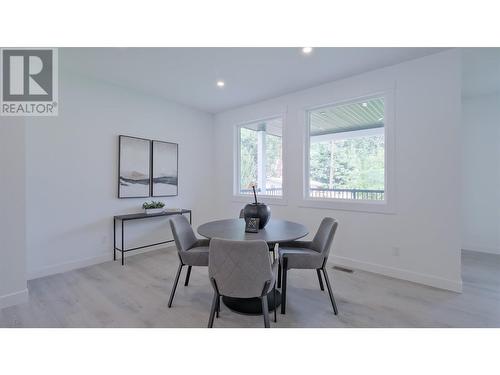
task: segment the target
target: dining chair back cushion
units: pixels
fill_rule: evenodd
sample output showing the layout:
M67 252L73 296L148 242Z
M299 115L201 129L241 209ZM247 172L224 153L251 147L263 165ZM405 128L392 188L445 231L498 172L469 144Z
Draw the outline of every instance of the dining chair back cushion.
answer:
M329 217L325 217L322 221L314 238L311 244L311 249L322 254L326 258L328 257L332 243L338 224L337 220Z
M267 280L271 283L271 287L274 282L274 278L269 259L269 251L266 242L261 240L251 241L234 241L214 238L210 241L209 252L209 277L214 279L219 293L224 296L243 298L261 297Z
M170 224L172 232L177 248L179 252L186 251L192 248L198 241L191 226L188 221L186 217L182 215L176 215L170 219Z

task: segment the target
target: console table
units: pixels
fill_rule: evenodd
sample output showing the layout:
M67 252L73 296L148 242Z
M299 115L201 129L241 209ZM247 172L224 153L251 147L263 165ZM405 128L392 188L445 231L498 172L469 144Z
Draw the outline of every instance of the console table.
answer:
M152 214L141 213L121 215L114 216L113 219L114 250L114 261L116 261L116 252L117 250L121 252L121 261L122 267L124 264L124 253L127 252L140 249L158 245L175 241L173 240L169 240L152 244L145 245L127 249L125 248L124 235L125 222L133 220L139 220L158 217L175 215L184 214L189 214L189 221L192 225L192 211L187 209L181 209L183 210L176 211L164 212ZM117 221L121 221L121 248L118 248L116 244L116 225Z

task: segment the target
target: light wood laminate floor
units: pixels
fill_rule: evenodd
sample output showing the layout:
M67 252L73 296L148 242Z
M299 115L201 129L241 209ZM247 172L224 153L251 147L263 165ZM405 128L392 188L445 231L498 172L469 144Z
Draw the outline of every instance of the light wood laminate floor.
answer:
M184 288L185 266L171 310L166 307L178 261L174 247L128 257L125 268L117 262L108 262L77 270L29 281L30 299L28 303L0 310L0 327L206 327L212 296L212 290L208 280L207 268L193 268L190 285ZM289 272L287 315L278 314L278 323L271 322L271 327L500 327L500 256L468 252L463 252L462 260L463 272L463 293L454 293L357 270L352 274L328 268L339 310L339 316L333 315L327 292L320 292L315 271L294 271ZM215 322L214 327L263 327L262 317L241 315L231 312L223 304L220 317Z

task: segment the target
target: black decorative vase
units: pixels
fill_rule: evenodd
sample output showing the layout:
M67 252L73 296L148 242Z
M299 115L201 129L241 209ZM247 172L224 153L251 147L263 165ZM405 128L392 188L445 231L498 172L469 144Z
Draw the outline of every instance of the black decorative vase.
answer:
M263 229L268 222L271 216L271 212L270 207L265 204L261 203L253 203L247 204L244 208L244 216L245 222L250 218L259 218L259 229Z

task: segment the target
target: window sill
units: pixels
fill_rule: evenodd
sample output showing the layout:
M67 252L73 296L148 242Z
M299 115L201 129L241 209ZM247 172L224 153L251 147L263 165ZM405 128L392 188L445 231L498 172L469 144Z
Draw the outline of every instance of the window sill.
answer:
M288 203L286 199L282 197L262 196L257 196L257 198L260 203L264 203L268 205L277 205L284 206L288 205ZM233 195L232 200L233 202L244 203L252 203L254 200L253 195L248 196L246 195Z
M385 214L394 214L396 213L393 205L386 201L359 201L351 200L329 199L319 199L305 198L299 206L302 208L312 208L359 212Z

